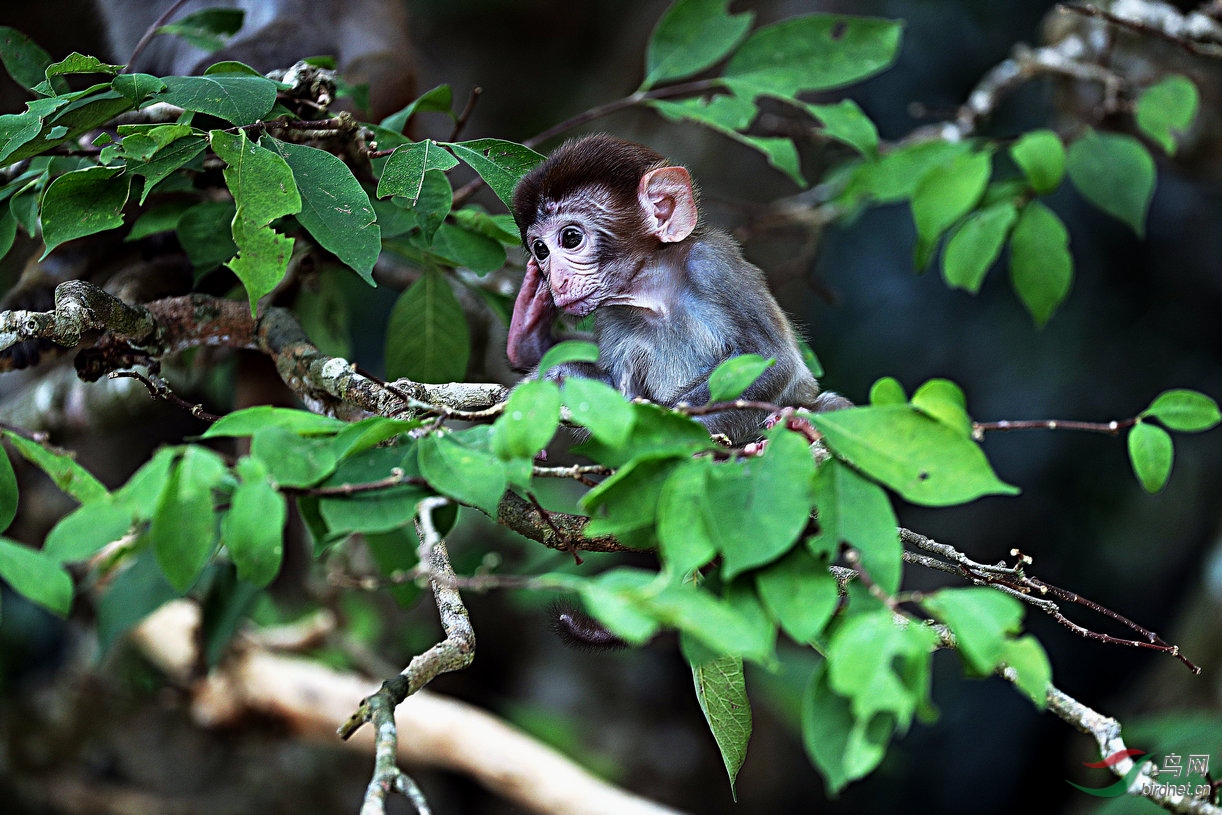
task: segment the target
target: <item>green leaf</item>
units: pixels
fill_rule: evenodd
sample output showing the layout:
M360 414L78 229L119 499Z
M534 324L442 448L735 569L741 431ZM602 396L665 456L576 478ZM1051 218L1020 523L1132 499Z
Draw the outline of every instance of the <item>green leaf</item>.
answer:
M833 633L827 649L828 685L834 692L850 698L855 730L859 739L877 716L892 720L901 732L907 729L915 713L930 710L930 661L938 636L928 627L912 622L905 625L896 621L890 609L881 607L875 610L850 616Z
M1039 201L1033 201L1024 208L1011 234L1011 279L1015 290L1037 326L1044 326L1069 293L1073 277L1073 260L1068 247L1069 235L1065 225L1055 213Z
M422 426L422 420L397 420L379 416L371 416L356 422L347 424L334 436L332 445L337 457L344 458L364 451ZM462 433L464 438L470 435L470 431Z
M468 206L453 212L454 222L467 231L479 234L507 247L520 248L522 239L512 215L507 213L490 214L476 207Z
M522 145L498 139L482 139L471 141L447 144L454 152L456 156L475 170L507 207L512 210L512 198L513 190L520 178L545 159L540 154Z
M1140 238L1144 234L1146 214L1153 196L1156 178L1155 163L1146 148L1135 138L1126 134L1088 132L1070 146L1067 167L1071 181L1084 197L1098 208L1128 224Z
M222 417L205 431L201 438L234 437L251 436L262 429L273 426L301 435L327 435L336 433L348 427L347 423L335 418L297 409L261 405L232 412Z
M1218 425L1222 418L1217 402L1204 394L1184 389L1175 389L1161 393L1140 416L1156 418L1169 429L1181 432L1198 432L1208 430Z
M56 246L72 239L119 227L123 222L123 208L127 202L130 189L130 178L117 168L95 166L67 173L54 180L44 193L41 215L43 234L47 254Z
M470 349L470 339L465 316L444 273L427 269L420 278L399 297L392 311L387 329L385 354L387 373L390 378L406 377L414 381L439 383L462 380L465 376Z
M830 572L827 557L814 557L808 550L797 548L780 560L755 572L755 582L759 596L771 615L789 636L799 643L814 642L821 634L834 613L839 602L839 587Z
M506 252L502 244L478 232L470 230L453 223L446 222L439 225L433 239L431 250L450 264L459 267L465 267L478 274L483 275L501 268L506 263Z
M75 74L102 73L113 77L125 66L107 64L95 57L83 55L78 52L73 52L66 57L47 66L45 73L48 80L54 77Z
M183 448L180 459L172 469L147 533L158 563L169 582L178 591L186 591L196 580L212 556L217 538L211 490L218 485L226 470L218 455L209 450L195 446Z
M690 418L656 405L630 403L629 407L632 412L632 426L627 440L620 446L607 445L596 437L583 443L576 451L608 467L620 467L638 457L660 458L667 457L687 458L697 452L715 447L703 425Z
M367 195L346 164L331 153L312 147L268 139L271 149L282 157L290 168L301 198L301 210L295 215L298 221L324 249L334 254L370 285L375 285L371 272L381 250L381 235L374 211Z
M870 477L879 481L912 502L930 506L944 506L966 502L986 494L1016 494L1018 490L998 479L978 445L958 431L907 406L887 404L812 415L811 420L823 434L833 452Z
M802 739L806 752L823 776L830 795L834 795L849 783L870 773L883 759L894 728L893 724L881 718L874 727L859 727L854 717L850 700L832 690L828 682L828 663L824 660L815 670L802 697L801 713Z
M240 30L246 13L241 9L207 8L185 16L167 25L160 26L157 30L158 35L177 35L194 47L209 53L222 49L228 38Z
M584 604L589 612L611 631L631 644L643 644L659 630L660 624L656 617L648 612L636 595L637 590L649 586L655 577L650 573L637 569L618 568L603 573L593 580L583 580L578 586Z
M5 431L3 435L23 457L38 467L51 478L57 487L81 503L99 500L107 496L108 492L100 481L80 465L68 454L56 452L10 431ZM2 515L0 511L0 531L5 528Z
M418 540L411 524L388 532L380 533L364 533L365 544L379 571L387 577L413 569L418 563ZM408 608L415 604L421 593L421 589L413 582L403 582L399 580L391 580L383 590L390 594L401 607ZM458 509L452 505L449 509Z
M902 385L892 377L882 377L873 384L869 397L870 403L875 406L906 404L908 399Z
M127 166L130 173L145 176L146 180L143 186L140 202L142 205L149 194L159 182L194 160L207 147L207 141L203 135L193 130L158 149L146 162L128 158ZM226 202L204 202L198 206L223 206L233 208ZM232 251L224 260L232 256Z
M0 115L0 161L7 161L8 157L33 140L40 132L42 128L41 119L29 113L11 114Z
M862 567L883 591L893 594L899 589L902 573L902 546L899 539L896 516L887 495L882 488L833 458L819 466L814 483L819 533L807 541L807 548L817 556L834 557L843 543L855 547L860 554Z
M952 232L943 255L943 276L949 286L964 289L974 294L978 292L986 274L1000 256L1002 247L1018 216L1018 210L1013 202L1005 201L985 208L971 214Z
M12 79L19 85L27 89L32 89L46 79L46 69L52 63L52 59L47 52L22 33L8 26L0 26L0 61ZM61 82L57 87L57 92L62 92L67 86Z
M234 257L237 252L237 246L232 239L232 224L236 215L236 209L231 201L203 201L189 208L178 220L176 234L188 258L199 273L213 269Z
M259 587L267 586L278 574L283 556L283 538L287 515L286 501L271 481L267 467L260 461L251 457L244 457L238 461L235 469L241 480L232 495L228 512L223 516L221 524L221 539L236 567L239 578Z
M966 400L962 390L957 384L945 379L932 379L921 385L914 394L911 401L913 407L925 414L956 430L964 436L970 437L973 427L972 421L966 410Z
M35 603L60 616L66 616L71 606L73 593L72 579L64 568L41 552L7 539L0 537L0 578L18 593Z
M646 49L645 78L640 89L646 90L662 82L674 81L706 70L730 54L750 30L754 14L749 12L734 15L726 13L730 0L680 0L671 5L656 25Z
M681 575L704 566L713 560L717 553L703 507L708 478L713 462L706 457L692 459L671 470L658 494L656 510L656 530L661 560L672 573Z
M665 577L645 570L618 567L591 580L583 580L577 586L588 609L613 632L634 643L640 643L652 636L660 625L675 628L689 635L716 654L766 662L772 655L774 644L766 634L772 634L771 626L766 633L733 606L690 584L682 585L665 581Z
M587 428L595 439L612 447L622 446L629 437L635 418L632 408L621 393L600 381L579 377L567 377L562 385L562 400L570 411L573 421Z
M769 434L769 442L763 454L741 462L723 463L710 470L704 502L706 523L714 545L723 555L723 574L728 578L775 560L791 548L809 520L812 501L810 486L815 464L803 436L782 429Z
M450 85L440 85L426 92L399 111L384 118L380 123L380 127L398 133L402 133L411 117L417 112L436 112L449 113L453 118L452 107L452 91Z
M453 190L448 178L439 170L431 169L424 173L422 184L417 195L412 201L411 212L425 239L432 245L439 229L452 214ZM396 198L397 202L408 200Z
M412 485L401 485L339 497L325 497L319 500L319 512L332 533L341 536L352 532L369 533L387 533L413 523L418 503L430 494L428 490ZM338 468L321 486L328 487L378 483L393 475L396 469L402 470L409 476L418 475L416 450L409 446L405 448L372 448L343 461Z
M532 459L552 438L558 426L561 401L560 392L555 383L535 380L522 383L514 389L506 403L503 413L493 425L492 447L498 456L506 460L517 458Z
M8 528L15 518L19 500L18 486L12 464L4 450L0 447L0 533Z
M1145 422L1140 422L1131 428L1127 441L1130 460L1135 473L1146 492L1155 493L1161 490L1168 480L1173 465L1173 443L1169 434L1161 428Z
M788 175L799 186L807 186L801 173L799 156L791 139L749 135L741 131L747 129L759 112L754 103L747 98L736 96L716 96L712 97L693 98L677 101L653 100L648 104L670 121L689 120L703 125L761 153L773 167Z
M876 126L854 101L849 98L833 104L805 104L803 108L822 123L824 134L853 148L864 157L872 159L877 156L879 136Z
M1002 661L1016 672L1015 684L1041 710L1046 707L1048 690L1051 683L1052 670L1046 653L1039 641L1031 634L1016 639L1008 640L1002 654Z
M719 748L733 792L738 773L745 759L752 726L751 708L747 695L742 660L734 657L720 657L713 660L691 665L698 702Z
M584 531L587 536L615 535L624 545L635 548L650 548L654 543L653 533L657 508L662 488L675 464L673 460L662 458L642 458L631 462L593 488L582 498L581 505L591 517Z
M1023 608L1019 601L986 586L942 590L925 596L920 603L949 627L955 635L957 648L969 665L980 675L990 675L1001 663L1008 639L1020 631L1023 614Z
M295 240L275 232L269 225L278 218L301 212L302 201L289 165L279 155L250 141L242 130L237 136L215 129L208 134L213 151L226 163L224 178L237 206L232 226L233 239L238 248L238 255L226 265L240 278L247 291L252 315L260 298L274 289L286 273Z
M105 546L122 538L131 530L133 514L130 508L110 500L100 500L84 504L61 519L48 533L44 543L43 551L46 556L60 563L78 562L88 560Z
M1022 170L1035 192L1041 195L1051 193L1062 183L1066 168L1066 152L1060 137L1052 130L1035 130L1023 135L1010 148L1010 153L1015 162Z
M167 88L156 96L158 101L165 102L185 109L218 117L236 125L247 125L256 122L271 110L276 101L277 83L263 77L238 74L214 74L206 76L173 76L162 78Z
M727 359L716 367L709 376L709 386L710 392L709 403L735 400L770 367L775 364L775 359L766 359L756 354L744 354Z
M17 222L11 211L6 208L0 208L0 258L4 258L12 247L16 237Z
M463 444L460 436L432 434L421 439L418 444L419 466L421 474L439 493L479 508L495 517L496 511L507 485L505 466L501 460L489 452Z
M133 223L124 239L125 242L134 242L153 235L175 230L181 216L195 204L188 200L174 201L152 207L141 214Z
M733 56L724 71L724 81L738 94L748 96L759 94L792 97L803 91L829 90L859 81L882 71L892 64L898 52L902 23L874 18L815 14L786 20L757 29Z
M97 629L100 650L104 653L128 631L149 614L170 600L177 598L182 594L169 585L153 557L137 557L131 566L119 572L108 591L104 592L97 602Z
M1172 74L1142 92L1137 100L1135 115L1137 125L1146 135L1162 147L1167 154L1172 155L1176 152L1176 138L1182 136L1191 128L1199 107L1200 95L1195 84L1184 75Z
M991 156L986 151L955 155L948 163L930 169L916 186L911 203L913 216L917 231L916 266L925 269L940 238L952 225L976 206L985 192L991 172Z
M548 350L543 356L537 369L537 375L543 376L554 367L563 363L572 362L597 362L599 351L596 343L585 341L570 340L559 343Z
M104 84L74 94L27 102L28 113L20 117L26 122L19 128L22 134L28 132L28 121L23 118L28 115L36 116L41 123L37 136L22 140L20 144L12 143L6 133L0 142L8 152L0 152L0 162L12 163L43 153L65 142L76 139L108 122L118 115L132 109L133 104L119 93L108 90ZM0 135L10 129L0 126ZM8 123L8 118L0 118L0 123Z
M458 160L433 140L425 140L396 148L387 161L379 179L376 193L378 197L400 196L415 202L420 196L426 173L431 170L444 172L458 165Z
M331 438L306 437L279 426L267 426L255 432L251 440L251 456L264 464L270 478L279 485L290 487L305 487L314 485L334 472L339 462Z
M139 105L155 94L165 89L165 83L158 77L142 73L132 73L116 76L112 81L112 88L117 92L134 104Z
M176 466L179 456L179 450L171 447L162 447L132 475L128 482L113 493L112 498L115 505L127 511L129 517L142 520L150 519L156 511L168 484L171 469Z

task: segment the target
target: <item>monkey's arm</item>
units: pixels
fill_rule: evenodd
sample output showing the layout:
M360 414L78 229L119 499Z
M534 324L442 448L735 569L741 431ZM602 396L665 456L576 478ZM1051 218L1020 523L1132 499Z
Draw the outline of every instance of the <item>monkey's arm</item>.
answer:
M508 333L507 354L511 366L520 370L527 370L536 366L546 351L557 342L551 328L560 314L536 261L532 258L528 263L522 285L516 299Z

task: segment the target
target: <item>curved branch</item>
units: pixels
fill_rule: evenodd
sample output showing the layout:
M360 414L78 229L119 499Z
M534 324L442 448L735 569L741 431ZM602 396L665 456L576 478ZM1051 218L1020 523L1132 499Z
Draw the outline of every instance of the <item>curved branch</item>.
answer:
M482 410L490 408L507 397L507 388L495 383L454 383L435 386L401 379L391 388L358 372L352 362L325 354L315 347L290 311L276 307L264 308L255 319L245 303L196 294L153 301L143 306L127 304L92 283L71 280L56 287L54 310L48 312L0 311L0 350L27 340L50 340L62 346L80 346L90 332L104 332L91 349L78 355L77 368L82 377L93 381L111 372L201 346L226 347L259 351L271 357L283 382L316 410L351 419L367 414L394 416L410 411ZM0 358L0 371L8 364Z

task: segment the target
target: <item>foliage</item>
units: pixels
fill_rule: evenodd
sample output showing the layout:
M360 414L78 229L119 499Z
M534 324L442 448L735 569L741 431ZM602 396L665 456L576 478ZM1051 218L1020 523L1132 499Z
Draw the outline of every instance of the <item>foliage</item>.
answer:
M588 432L576 451L610 473L582 497L587 537L612 536L626 547L657 550L658 570L615 568L595 576L539 575L534 586L577 593L602 623L630 643L643 643L663 628L680 630L700 703L734 782L751 732L743 662L776 666L780 634L821 655L800 708L803 743L833 792L876 769L893 737L936 714L930 700L930 657L943 641L926 616L946 627L968 672L982 677L1011 666L1020 692L1042 706L1051 671L1039 643L1021 632L1023 605L988 588L949 588L918 598L901 594L904 570L890 494L937 508L1018 491L998 478L981 450L963 391L946 380L929 381L908 397L895 379L881 379L862 408L809 417L830 454L818 462L805 435L784 422L768 431L762 451L726 450L685 412L630 402L601 382L538 380L516 386L494 422L457 429L422 415L345 422L296 410L257 407L223 416L202 439L245 438L250 452L230 461L197 441L162 449L117 490L107 490L67 454L5 430L10 449L47 473L80 506L57 523L40 550L0 538L0 575L20 594L60 615L72 608L72 563L104 573L128 564L110 590L131 600L121 614L102 606L107 643L166 598L200 591L212 574L233 564L232 601L278 574L289 502L295 502L320 553L358 537L410 530L420 501L435 494L495 516L507 489L528 497L536 487L535 459L565 423ZM253 313L285 279L304 242L315 245L372 286L374 261L387 256L419 272L393 308L386 339L389 374L424 383L462 379L470 352L469 328L455 289L503 267L520 238L509 215L488 213L455 193L450 173L465 165L508 204L515 181L541 158L531 148L503 140L411 141L402 131L415 112L452 110L449 88L435 88L397 115L363 129L368 150L353 161L345 144L331 152L294 140L296 117L277 96L283 85L230 62L195 78L129 74L78 54L57 63L18 33L6 31L4 66L33 96L23 113L0 116L0 162L12 166L0 191L0 232L7 252L18 228L51 251L66 242L110 230L173 232L192 258L197 278L233 272ZM1070 140L1050 130L1032 130L1011 142L922 140L881 149L876 127L853 101L812 105L799 94L838 88L872 77L894 63L903 27L897 21L813 14L753 29L751 13L729 14L725 0L678 0L654 30L637 99L670 120L700 123L758 152L797 184L807 186L794 141L753 131L762 105L781 103L809 115L815 131L852 151L825 180L844 218L879 203L909 206L916 232L915 266L939 263L948 285L976 292L1007 246L1013 288L1037 325L1048 323L1070 292L1074 266L1068 229L1047 200L1069 180L1087 200L1141 234L1155 182L1154 160L1136 136L1087 130ZM1207 431L1221 420L1215 401L1182 389L1161 394L1131 425L1127 445L1138 480L1151 492L1164 487L1173 463L1171 432ZM1140 96L1137 128L1167 153L1194 116L1196 91L1184 77L1171 77ZM709 380L714 402L733 400L771 363L755 356L726 362ZM0 455L0 532L13 521L19 498L12 465ZM157 103L184 111L173 123L108 125L115 117ZM557 346L540 367L596 357L589 344ZM203 195L207 172L221 166L226 200ZM233 20L195 20L192 37L221 33ZM848 562L857 578L845 585L828 568ZM656 92L690 82L688 98L664 98ZM84 90L70 90L64 76L94 77Z

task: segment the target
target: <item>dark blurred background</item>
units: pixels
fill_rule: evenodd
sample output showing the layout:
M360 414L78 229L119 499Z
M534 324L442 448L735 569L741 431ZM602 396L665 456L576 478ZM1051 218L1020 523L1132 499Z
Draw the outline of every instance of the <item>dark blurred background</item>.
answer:
M1134 416L1165 388L1185 387L1222 397L1222 170L1216 149L1161 167L1145 239L1086 204L1066 185L1050 202L1069 226L1076 274L1070 298L1042 331L1035 328L999 268L976 297L947 288L936 269L918 275L912 268L913 229L907 209L883 206L821 234L815 253L802 252L808 235L796 231L750 232L746 252L767 271L784 306L800 322L825 367L824 385L863 402L876 378L894 375L910 392L930 377L952 378L966 390L970 414L978 420L1053 418L1103 421ZM829 801L790 724L809 666L773 676L751 673L757 725L734 805L691 689L691 677L671 641L626 654L592 656L566 651L549 637L541 600L502 592L468 597L481 648L472 669L439 679L433 687L507 716L608 777L644 795L693 812L1085 812L1098 802L1065 782L1102 787L1112 779L1080 765L1098 758L1092 741L1028 704L1000 679L964 679L953 655L935 658L934 697L942 716L896 742L879 771ZM1222 710L1222 545L1222 432L1176 438L1175 471L1160 495L1145 495L1129 469L1123 439L1063 432L991 434L984 446L1002 479L1023 488L1018 498L986 498L948 511L899 506L901 523L991 563L1021 548L1043 580L1081 593L1178 643L1206 672L1195 677L1169 656L1086 641L1034 612L1027 621L1050 653L1056 685L1098 710L1130 723L1180 711L1215 725ZM1 632L0 793L13 789L19 812L61 811L22 783L67 761L75 778L199 791L185 812L354 812L369 761L286 746L269 733L199 733L186 726L180 699L147 690L156 680L126 662L89 688L100 699L72 752L23 718L56 687L55 658L75 636L6 594ZM633 91L641 81L644 46L666 2L420 2L409 5L419 90L448 82L460 100L476 85L483 90L464 135L524 139L566 117ZM821 9L906 19L901 59L889 72L849 90L889 140L950 116L982 75L1020 43L1037 44L1052 3L1017 0L734 3L734 10L755 9L760 23ZM714 220L735 229L760 205L798 191L753 152L694 126L666 125L649 112L631 111L599 121L593 127L647 143L694 170ZM45 0L36 4L4 3L0 23L25 31L56 57L77 50L124 62L124 54L106 54L98 21L81 1ZM1038 80L1005 102L983 132L1003 138L1032 127L1072 122L1077 114L1066 88ZM523 540L506 540L487 525L465 522L454 546L460 572L474 567L491 545L510 571L561 562ZM465 779L426 771L418 777L438 812L501 813L514 811ZM391 664L435 637L435 613L426 604L404 617L385 608ZM804 147L808 177L845 156L834 147ZM1128 745L1156 752L1194 751L1164 728L1162 740ZM353 340L373 357L381 346L381 325L369 320L369 336ZM20 111L23 98L7 83L0 92L0 112ZM1084 610L1075 618L1092 628L1123 634ZM942 579L914 572L909 588L943 585ZM425 134L445 137L449 123L421 123ZM1210 82L1222 82L1222 64L1200 67ZM117 458L100 444L88 465Z

